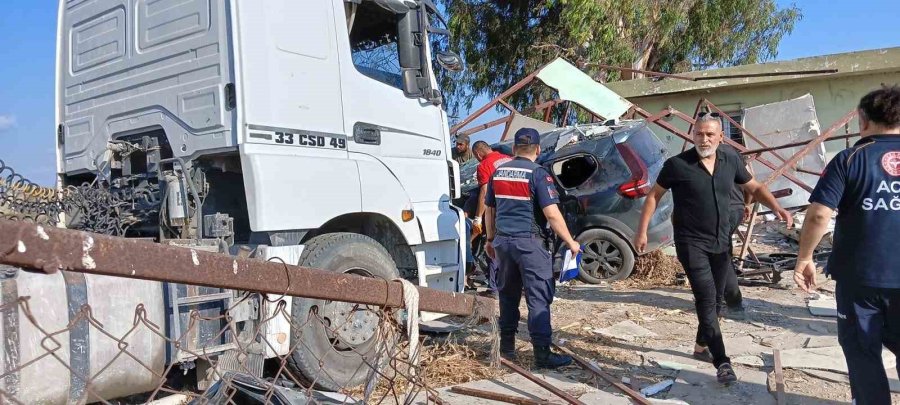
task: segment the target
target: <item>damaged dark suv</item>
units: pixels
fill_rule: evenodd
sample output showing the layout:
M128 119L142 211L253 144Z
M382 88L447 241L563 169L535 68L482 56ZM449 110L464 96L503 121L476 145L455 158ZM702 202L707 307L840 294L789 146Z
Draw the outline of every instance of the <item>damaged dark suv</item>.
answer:
M651 189L667 157L666 149L643 121L625 121L614 125L594 124L563 128L542 134L542 152L537 161L555 177L560 194L561 207L570 231L583 246L582 267L579 278L588 283L626 279L633 271L636 255L632 240L637 227L644 199ZM647 253L672 243L672 226L670 220L672 209L671 196L667 193L660 202L649 226ZM478 191L473 178L478 161L472 160L461 167L463 197L458 201L466 201L470 193ZM512 155L511 140L493 145L495 150ZM561 243L556 243L555 268L561 267ZM483 254L479 249L475 249L475 255Z

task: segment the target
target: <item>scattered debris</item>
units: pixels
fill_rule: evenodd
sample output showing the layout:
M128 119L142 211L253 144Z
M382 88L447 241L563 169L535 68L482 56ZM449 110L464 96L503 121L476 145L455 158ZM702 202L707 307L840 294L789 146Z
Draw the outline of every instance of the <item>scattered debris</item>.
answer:
M641 326L630 320L626 320L618 323L607 328L594 330L594 333L610 338L621 340L629 342L633 341L637 338L644 338L657 337L657 334Z
M466 387L460 386L451 387L450 392L485 399L520 405L540 405L545 404L549 401L543 400L536 400L524 397L516 396Z
M796 349L784 350L782 353L783 366L786 368L803 369L814 369L834 371L848 373L847 363L840 346L831 346L833 347ZM896 358L891 352L885 349L882 353L883 363L891 365L896 364Z
M837 317L836 300L832 297L823 295L819 295L814 299L810 299L807 304L807 306L811 314L815 316L828 317Z
M773 226L776 231L781 234L796 242L799 242L800 236L801 224L795 224L793 228L788 229L785 223L775 223ZM829 232L823 236L822 240L817 247L816 250L832 249L833 233Z
M839 344L836 336L815 336L808 338L804 345L805 348L819 348L836 346Z
M656 362L661 368L666 369L680 371L686 369L696 369L696 366L687 364L679 363L678 362L662 360Z
M581 324L581 322L574 322L572 323L567 325L560 328L558 329L560 330L564 330L578 326L582 325Z
M647 397L655 395L669 388L674 384L675 380L665 380L658 383L651 385L640 390L641 394Z
M689 403L682 400L676 399L664 399L666 400L658 399L654 399L652 403L654 405L690 405Z
M584 403L568 393L541 379L519 366L503 358L500 359L502 365L519 374L543 388L551 392L564 400L570 404L577 405L585 405Z
M614 286L618 288L624 287L633 288L649 288L663 286L668 286L677 284L676 275L684 272L683 268L676 258L666 254L662 250L658 250L637 258L633 272L628 279L616 282Z
M775 349L773 352L775 370L774 370L776 390L776 401L778 405L785 405L785 388L783 371L781 353L779 349Z
M333 404L354 404L359 403L349 397L341 395L341 400L337 399L332 396L316 391L309 392L289 389L263 381L251 375L228 371L200 397L188 403L190 404L209 403L224 403L239 399L242 404L261 404L265 403L283 405L298 405L310 403Z
M444 321L442 320L433 320L429 321L420 321L420 331L428 333L449 333L461 330L463 329L463 325Z
M442 403L446 405L472 405L486 403L496 403L473 397L458 393L460 387L465 391L472 390L500 394L506 396L522 398L544 404L557 404L566 403L559 399L546 389L535 384L524 376L516 373L512 373L499 376L495 378L473 381L458 385L437 388L431 393L436 395L428 395L423 391L410 403L417 405L429 405L437 402L432 399L429 403L429 397L439 397ZM628 398L599 390L587 384L576 381L559 372L534 373L535 378L551 386L570 394L582 403L595 404L627 405L631 403ZM645 405L651 405L648 401Z
M821 324L817 323L809 323L808 326L809 329L820 333L828 333L828 328Z
M624 384L617 382L613 377L602 371L598 365L594 361L588 362L567 348L562 347L558 345L553 345L559 350L573 358L574 361L587 370L589 370L617 388L630 397L640 405L649 405L649 402L647 401L635 391ZM623 377L623 383L627 378L628 377ZM628 379L628 383L630 386L630 379Z
M850 380L848 375L844 374L821 370L801 370L805 373L811 376L832 382L849 384ZM888 372L888 380L891 392L900 393L900 380L890 377L897 375L896 370L892 370Z
M762 367L765 365L764 361L760 356L754 355L744 356L736 357L731 359L732 363L755 367Z

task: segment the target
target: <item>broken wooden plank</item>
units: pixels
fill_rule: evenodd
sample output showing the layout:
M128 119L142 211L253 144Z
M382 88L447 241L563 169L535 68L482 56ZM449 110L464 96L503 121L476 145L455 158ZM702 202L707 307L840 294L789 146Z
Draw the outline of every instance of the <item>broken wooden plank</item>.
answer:
M567 325L560 328L558 329L561 331L581 325L581 322L574 322L572 323Z
M500 359L502 365L519 374L538 385L558 396L570 404L577 405L586 405L581 401L567 393L533 375L533 374L517 365L503 358Z
M501 402L520 405L543 405L551 403L545 400L534 400L529 398L505 394L482 390L460 386L455 386L450 389L451 392L464 395Z
M429 392L427 396L428 399L433 402L437 405L449 405L446 401L442 400L436 393L431 393Z
M620 382L619 380L606 373L586 360L577 355L567 348L554 344L553 345L554 347L570 357L581 366L599 376L607 382L615 387L630 397L639 404L644 405L649 405L652 403L641 395L641 394Z
M781 354L779 349L774 349L773 353L775 369L776 402L779 405L785 405L785 388L783 371L781 359Z

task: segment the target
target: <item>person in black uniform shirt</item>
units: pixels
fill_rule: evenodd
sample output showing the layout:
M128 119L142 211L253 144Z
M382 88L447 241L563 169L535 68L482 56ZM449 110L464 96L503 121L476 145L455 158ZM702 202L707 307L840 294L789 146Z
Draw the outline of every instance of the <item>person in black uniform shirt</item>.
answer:
M895 261L900 250L900 104L900 87L894 86L873 91L862 98L858 106L860 139L854 146L839 153L829 162L812 194L800 238L800 248L794 276L796 282L804 291L813 292L816 288L816 268L812 255L827 229L833 213L837 210L833 248L824 271L836 281L838 339L847 361L852 396L856 404L891 404L891 398L888 380L882 358L882 345L900 357L900 268Z
M717 310L719 318L728 317L732 319L741 320L746 319L746 312L743 305L742 296L737 277L737 271L731 256L728 261L732 264L732 271L727 272L723 296L717 296ZM744 192L742 185L735 183L730 193L729 210L729 220L731 227L729 234L732 238L737 232L742 221L749 219L750 215L752 198L749 194ZM739 157L746 168L748 160L734 147L722 142L719 147L724 152L732 153ZM702 339L697 342L699 346L707 347ZM703 356L707 357L708 352L704 352ZM733 249L728 249L730 255ZM708 357L703 359L711 361Z
M726 279L724 295L719 301L718 311L720 318L726 315L734 319L745 319L746 315L737 278L736 268L733 267ZM729 217L731 226L729 234L731 239L736 233L742 221L749 218L751 209L750 205L752 198L750 194L745 192L740 184L734 184L730 194ZM740 154L738 150L730 145L723 143L719 146L723 151L733 153L741 159L742 164L746 167L747 163L746 156ZM728 260L733 264L731 256ZM728 250L730 254L733 249Z
M699 324L694 352L696 357L710 358L717 369L717 380L727 385L737 380L728 358L719 326L717 312L717 298L723 295L727 272L733 272L730 261L731 237L731 222L729 216L729 195L735 183L741 184L743 189L772 210L779 217L792 225L791 215L781 207L765 186L753 179L737 155L721 151L718 147L724 137L720 118L707 114L698 116L693 137L695 147L666 160L651 193L646 197L634 244L640 254L647 246L647 227L660 198L670 189L673 193L674 209L672 218L677 256L687 274L694 297Z
M486 251L491 258L498 260L497 284L500 308L499 326L501 339L500 346L501 355L508 359L515 359L515 340L520 316L519 305L524 287L528 312L528 326L537 367L554 368L571 364L572 358L550 352L551 336L550 306L555 293L551 254L548 250L549 226L575 255L580 251L580 246L571 236L558 206L558 194L553 179L546 170L535 162L540 152L540 136L534 128L522 128L514 135L514 159L499 166L494 172L488 185L485 203Z

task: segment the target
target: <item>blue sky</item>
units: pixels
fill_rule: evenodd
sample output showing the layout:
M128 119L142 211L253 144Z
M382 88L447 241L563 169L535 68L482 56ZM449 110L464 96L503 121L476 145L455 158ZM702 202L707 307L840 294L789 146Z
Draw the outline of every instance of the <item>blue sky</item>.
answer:
M57 1L47 0L3 0L4 10L0 15L0 159L34 181L46 185L52 185L55 171L54 154L54 73ZM897 23L900 19L900 9L896 0L809 0L792 2L778 0L781 5L798 4L804 15L792 34L782 41L777 60L886 47L900 46L900 35L897 31Z

